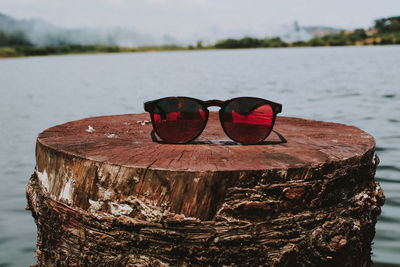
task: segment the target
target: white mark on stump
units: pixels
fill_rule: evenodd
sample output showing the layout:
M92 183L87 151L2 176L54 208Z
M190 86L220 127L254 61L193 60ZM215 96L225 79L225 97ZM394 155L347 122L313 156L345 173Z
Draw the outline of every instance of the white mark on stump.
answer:
M89 125L87 129L85 131L89 133L93 133L95 131L93 127L90 125Z
M353 229L356 230L360 230L360 226L361 224L359 220L355 220L353 224Z
M97 185L98 187L97 198L103 201L104 200L109 200L116 199L115 196L115 192L111 189L106 189L102 187L98 184Z
M102 207L104 203L103 201L97 201L89 199L89 203L90 205L89 210L92 212L99 211Z
M36 175L37 175L41 183L46 190L47 191L49 192L49 180L46 170L44 170L43 173L42 173L38 171L36 171Z
M381 189L380 185L378 183L376 186L375 192L378 193L379 193L379 192Z
M287 176L287 170L279 170L278 173L282 178L286 178Z
M74 189L73 186L73 179L69 179L67 183L65 185L60 194L59 199L62 200L66 201L68 204L72 204L72 198Z
M145 220L150 222L155 221L160 221L162 217L162 212L160 207L153 206L147 205L142 201L134 197L130 196L131 197L128 197L126 201L128 202L138 210L139 210L141 214L145 217Z
M114 194L114 192L108 189L108 191L107 189L104 193L104 199L106 199L106 200L111 198Z
M139 183L140 179L138 176L134 176L132 179L133 182L138 183Z
M122 215L129 215L133 210L131 206L127 204L121 204L117 202L112 202L108 205L110 205L111 212L112 214L117 216Z
M118 135L117 135L113 133L109 134L108 133L107 138L113 139L111 138L116 138L114 139L118 138Z

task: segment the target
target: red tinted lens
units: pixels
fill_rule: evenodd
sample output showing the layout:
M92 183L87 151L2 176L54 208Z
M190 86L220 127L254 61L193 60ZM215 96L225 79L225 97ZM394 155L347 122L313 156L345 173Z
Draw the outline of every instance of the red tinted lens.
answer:
M273 123L274 115L271 105L262 100L252 99L239 99L231 102L226 106L222 112L222 124L229 137L238 142L246 144L253 144L261 141L266 138L270 132Z
M167 142L178 143L184 143L193 139L201 133L205 125L206 119L206 111L202 105L196 101L185 98L166 98L168 99L163 99L155 103L153 121L158 135Z

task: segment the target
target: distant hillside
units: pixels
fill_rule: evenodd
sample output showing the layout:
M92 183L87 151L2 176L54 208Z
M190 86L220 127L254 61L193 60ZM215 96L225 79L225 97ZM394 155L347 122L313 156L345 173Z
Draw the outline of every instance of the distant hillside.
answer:
M39 19L28 19L18 20L6 15L0 13L0 31L8 33L13 33L17 32L25 37L32 45L40 46L72 44L77 45L102 45L113 46L115 45L132 47L148 45L161 45L178 43L178 41L169 36L164 36L160 38L154 37L148 34L139 33L134 31L122 28L115 28L107 30L103 30L87 28L75 29L66 29L58 27Z
M66 29L57 27L39 19L18 20L0 13L0 57L8 57L88 53L142 52L147 51L165 51L211 49L261 48L294 47L329 46L338 46L385 45L400 44L400 16L377 19L373 28L365 29L345 30L328 27L300 26L296 21L290 26L286 26L273 37L258 38L249 36L238 39L231 38L218 40L214 43L205 44L199 39L195 45L166 36L159 38L122 28L115 28L108 30L99 30L87 28L77 29Z
M113 46L134 47L154 45L160 46L165 45L188 45L188 40L184 41L167 35L157 37L150 34L137 32L126 28L98 29L89 28L67 29L58 27L40 19L25 19L19 20L7 15L0 13L0 32L13 33L17 33L25 38L31 44L37 46L57 46L69 44L70 45L98 45ZM274 36L280 36L283 41L287 42L306 41L316 36L320 36L330 34L336 34L340 29L325 27L308 27L300 26L296 21L291 25L285 25L281 26ZM200 40L191 40L195 42Z

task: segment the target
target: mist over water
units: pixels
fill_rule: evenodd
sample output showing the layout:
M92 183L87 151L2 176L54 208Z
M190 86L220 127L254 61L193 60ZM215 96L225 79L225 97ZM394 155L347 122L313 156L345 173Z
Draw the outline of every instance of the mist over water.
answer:
M23 33L27 40L35 46L62 45L66 44L83 45L106 45L111 46L115 45L125 47L176 45L184 46L196 44L197 41L202 41L205 45L213 44L220 40L228 38L240 38L247 36L261 38L281 36L283 40L289 42L310 40L313 36L313 29L328 29L334 33L335 28L319 27L305 27L301 26L296 22L279 26L270 26L262 30L226 30L215 27L199 32L194 31L190 33L180 34L168 33L158 34L154 32L148 32L130 27L124 27L92 28L88 27L72 28L66 28L58 27L41 19L32 18L19 20L7 15L0 13L0 31L10 32L8 33L18 32Z
M11 32L9 33L18 32L23 33L26 38L34 45L38 46L57 45L71 44L80 45L106 45L110 46L114 45L130 47L153 45L182 44L182 41L167 34L160 36L138 31L124 27L102 28L90 28L86 27L82 28L64 28L58 27L40 19L34 19L36 18L18 20L9 16L0 13L0 31Z
M282 115L337 122L354 125L373 135L377 143L376 150L381 162L376 174L376 180L381 184L387 199L377 225L372 258L376 265L392 264L397 266L400 261L400 92L400 46L383 46L379 47L345 47L192 51L179 52L117 54L37 57L8 59L0 60L0 184L0 266L28 266L35 263L34 254L36 242L36 227L30 211L25 211L25 188L35 165L34 149L37 135L46 128L69 121L92 116L143 112L143 102L165 96L183 95L204 99L227 99L240 96L257 96L284 104Z

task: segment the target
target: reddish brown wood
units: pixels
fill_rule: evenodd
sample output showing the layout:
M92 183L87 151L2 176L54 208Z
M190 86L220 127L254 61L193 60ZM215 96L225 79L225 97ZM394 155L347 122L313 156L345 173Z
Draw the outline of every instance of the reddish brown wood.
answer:
M53 266L68 262L77 265L95 264L116 265L142 264L149 266L166 264L179 265L185 264L206 265L238 264L249 265L285 265L293 263L300 265L342 264L368 266L370 262L370 246L374 233L374 226L384 199L381 189L373 181L376 165L373 161L375 142L373 137L356 127L339 124L284 117L278 117L275 128L287 139L287 143L273 144L278 138L273 132L263 145L240 146L225 136L215 113L211 113L206 129L195 144L175 145L153 142L150 136L151 124L143 122L150 119L148 114L141 114L95 117L67 123L47 129L38 136L36 150L37 168L27 188L28 202L38 225L38 266Z
M283 117L278 117L275 127L289 142L283 145L265 145L251 146L231 145L231 141L223 132L216 113L212 113L206 129L197 141L212 142L208 145L191 144L179 145L173 145L159 144L152 141L150 134L152 127L150 122L145 125L139 123L150 119L148 114L109 116L90 118L72 122L50 128L40 134L38 138L38 144L67 154L100 162L108 162L116 165L142 168L163 169L173 171L224 171L261 170L277 168L284 169L309 165L350 158L374 148L375 141L372 136L355 127L325 122ZM266 141L279 141L276 134L272 133ZM91 133L86 131L90 125L95 131Z

